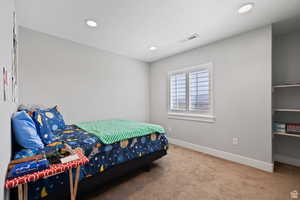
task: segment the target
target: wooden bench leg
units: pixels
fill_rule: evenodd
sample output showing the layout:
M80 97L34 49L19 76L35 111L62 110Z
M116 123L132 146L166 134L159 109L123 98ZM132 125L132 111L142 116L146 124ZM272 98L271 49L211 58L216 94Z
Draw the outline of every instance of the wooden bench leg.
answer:
M80 167L79 165L76 169L75 181L74 186L74 192L73 190L74 194L74 200L76 200L77 191L78 187L79 178L80 172Z
M27 183L23 184L18 185L18 199L21 200L27 200L28 198L28 187Z
M23 197L23 185L21 184L19 185L18 186L18 200L24 200Z
M23 186L23 193L24 197L23 198L24 200L28 200L28 185L26 182Z
M73 188L74 190L73 185L73 178L72 169L69 169L69 178L70 192L70 196L71 200L75 200L73 194L74 196L74 193Z
M71 200L76 200L77 191L78 187L79 178L80 170L80 166L76 168L76 171L74 183L73 182L73 176L72 169L69 170L69 174L70 190L70 194Z

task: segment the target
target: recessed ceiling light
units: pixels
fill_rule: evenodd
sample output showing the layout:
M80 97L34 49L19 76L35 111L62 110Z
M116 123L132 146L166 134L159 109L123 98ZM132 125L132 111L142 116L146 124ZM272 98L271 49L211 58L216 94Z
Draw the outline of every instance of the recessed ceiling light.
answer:
M149 47L149 49L150 51L154 51L158 49L156 48L158 47L153 46Z
M88 20L85 20L86 25L90 27L93 27L94 28L98 26L96 21L90 19L86 19Z
M250 12L254 7L254 3L248 3L243 5L238 9L238 13L240 14L244 14Z

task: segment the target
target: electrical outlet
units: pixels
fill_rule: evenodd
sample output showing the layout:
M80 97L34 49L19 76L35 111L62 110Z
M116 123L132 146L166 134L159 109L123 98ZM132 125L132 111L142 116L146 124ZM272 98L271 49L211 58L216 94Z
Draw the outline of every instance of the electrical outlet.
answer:
M232 140L232 144L235 145L237 145L239 142L237 137L234 137Z

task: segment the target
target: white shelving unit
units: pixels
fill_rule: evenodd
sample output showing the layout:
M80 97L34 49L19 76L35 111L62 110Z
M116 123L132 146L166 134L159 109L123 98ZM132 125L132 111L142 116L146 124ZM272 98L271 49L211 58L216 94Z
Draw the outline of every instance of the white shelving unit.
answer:
M279 88L292 88L299 87L300 89L300 83L285 83L283 84L279 84L273 85L273 92L274 90L274 89ZM275 108L277 107L273 108L273 112L287 112L296 113L300 113L300 108ZM296 137L300 138L300 135L287 133L279 132L273 132L274 135L279 135L283 136Z
M272 41L272 86L270 86L272 91L272 113L271 111L272 119L272 144L272 157L273 161L294 165L300 167L300 135L298 131L298 124L300 124L300 58L299 54L300 42L299 44L300 36L300 32L294 27L295 25L291 22L296 19L294 18L289 22L285 21L273 24ZM278 30L283 27L289 27L284 34Z
M300 109L292 108L274 108L273 110L277 112L300 112Z
M286 136L295 137L299 137L300 139L300 135L287 133L279 132L273 132L274 135L279 135Z
M276 88L287 88L296 87L300 87L300 83L296 83L292 84L283 84L273 85L274 90Z

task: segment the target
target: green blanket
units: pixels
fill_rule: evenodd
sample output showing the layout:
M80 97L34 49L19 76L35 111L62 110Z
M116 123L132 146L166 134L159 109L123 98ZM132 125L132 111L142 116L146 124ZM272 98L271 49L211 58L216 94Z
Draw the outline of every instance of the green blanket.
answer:
M137 137L147 135L156 132L161 133L165 133L165 131L161 126L152 124L136 122L127 120L99 120L97 121L85 122L81 122L74 125L76 125L82 129L97 136L102 142L106 144L110 144L135 137Z

